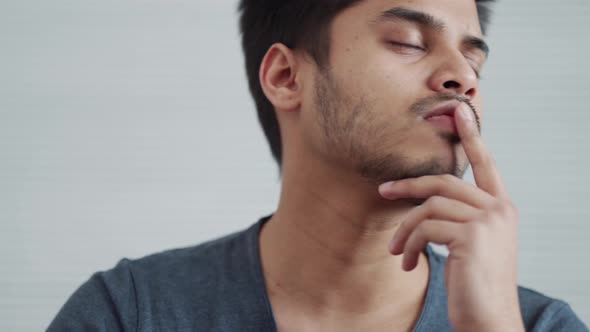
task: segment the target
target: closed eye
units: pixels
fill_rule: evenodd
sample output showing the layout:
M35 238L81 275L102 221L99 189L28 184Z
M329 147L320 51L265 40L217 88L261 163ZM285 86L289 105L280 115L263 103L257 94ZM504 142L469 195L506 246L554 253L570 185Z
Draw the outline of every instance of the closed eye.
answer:
M479 70L478 70L474 68L473 71L474 69L475 74L477 79L481 80L482 78L480 73Z
M426 50L423 47L411 44L402 43L393 41L390 41L389 43L394 46L404 48L408 48L422 51Z
M472 68L477 78L477 79L481 79L480 70L479 71L478 66L472 66ZM472 61L472 62L476 63L476 61L471 59L472 58L467 57L467 59Z

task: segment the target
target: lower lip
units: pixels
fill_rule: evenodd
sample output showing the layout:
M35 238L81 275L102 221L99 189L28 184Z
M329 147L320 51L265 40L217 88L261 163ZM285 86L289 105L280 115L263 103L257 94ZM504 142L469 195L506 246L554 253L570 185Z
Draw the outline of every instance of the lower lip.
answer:
M439 115L441 116L436 116L428 118L425 120L434 126L441 129L454 134L454 135L458 135L458 132L455 124L454 117L446 115Z

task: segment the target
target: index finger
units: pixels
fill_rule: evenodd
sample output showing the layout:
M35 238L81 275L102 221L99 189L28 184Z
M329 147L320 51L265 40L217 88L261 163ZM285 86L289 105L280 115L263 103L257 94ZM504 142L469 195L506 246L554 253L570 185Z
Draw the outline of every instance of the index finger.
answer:
M476 183L478 187L496 197L501 197L506 195L506 191L501 177L496 167L494 160L489 151L483 142L480 133L476 124L474 110L463 102L458 110L459 116L455 116L455 121L460 138L467 157L471 165Z

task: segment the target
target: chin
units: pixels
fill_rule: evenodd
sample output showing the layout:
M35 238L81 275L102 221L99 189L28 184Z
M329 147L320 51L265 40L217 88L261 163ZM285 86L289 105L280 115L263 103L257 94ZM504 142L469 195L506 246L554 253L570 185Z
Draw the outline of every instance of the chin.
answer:
M449 160L444 157L431 157L421 162L414 162L407 165L407 158L402 156L387 156L380 158L374 159L370 161L366 161L359 166L358 171L363 177L374 183L381 183L411 178L416 178L425 176L449 174L457 176L461 176L464 170L457 164L455 159Z

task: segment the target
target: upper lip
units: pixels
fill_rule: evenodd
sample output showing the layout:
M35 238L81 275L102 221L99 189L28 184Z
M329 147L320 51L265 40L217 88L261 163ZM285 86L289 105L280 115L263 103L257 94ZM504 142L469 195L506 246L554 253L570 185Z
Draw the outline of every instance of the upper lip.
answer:
M455 110L460 106L461 102L457 100L452 100L450 101L444 102L440 104L427 113L424 117L426 119L436 116L445 115L452 116L453 118Z

